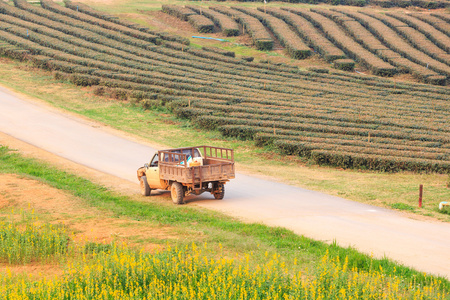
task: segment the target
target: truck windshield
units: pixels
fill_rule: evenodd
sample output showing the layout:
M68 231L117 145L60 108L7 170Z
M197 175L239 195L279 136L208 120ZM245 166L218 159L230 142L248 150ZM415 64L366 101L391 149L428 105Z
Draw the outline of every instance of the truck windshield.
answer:
M157 167L158 165L159 158L158 154L155 154L152 159L150 163L150 167Z

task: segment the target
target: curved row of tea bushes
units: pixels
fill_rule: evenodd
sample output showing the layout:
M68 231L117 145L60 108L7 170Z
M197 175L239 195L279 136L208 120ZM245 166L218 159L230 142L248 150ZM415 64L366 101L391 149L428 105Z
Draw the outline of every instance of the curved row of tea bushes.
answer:
M192 10L191 9L176 5L162 5L162 11L167 14L174 16L184 21L188 21L189 16L198 14Z
M409 15L420 20L425 22L431 25L435 28L444 33L448 36L450 36L450 21L447 22L444 20L431 14L415 13L410 13ZM416 23L416 21L413 22Z
M106 29L99 26L92 26L91 24L84 22L56 13L32 5L27 3L20 4L26 8L23 9L17 8L0 1L0 12L6 14L32 22L38 23L46 26L49 22L53 22L53 28L58 29L61 24L68 25L63 28L71 32L70 27L76 27L104 37L114 39L120 43L124 43L135 46L145 47L149 45L153 45L157 41L156 37L151 41L146 41L118 33L112 30Z
M202 50L219 54L230 57L235 57L235 52L224 50L220 48L214 47L208 47L204 46L203 48L202 46Z
M407 24L413 28L421 32L437 45L446 51L450 53L450 38L447 31L447 35L440 31L435 28L434 26L427 24L427 22L417 19L418 14L414 15L416 17L412 17L409 15L401 13L389 13L389 11L386 15L393 17ZM447 30L450 30L447 22L447 26ZM426 14L420 14L422 16L426 16Z
M214 23L209 19L202 15L196 15L191 15L188 17L188 21L198 32L203 33L210 33L214 32Z
M233 7L233 9L238 10L244 13L252 16L256 18L260 21L273 32L283 46L286 48L289 55L290 56L295 59L303 59L309 57L311 54L311 50L299 36L295 32L291 30L289 26L282 20L260 11L253 9L241 7Z
M136 23L131 22L94 9L82 3L77 2L73 2L69 0L65 0L64 3L66 7L76 11L79 11L91 16L110 22L130 28L149 33L157 36L164 40L177 42L189 45L189 40L186 38L168 33L166 32L154 31L147 27L142 26Z
M366 47L370 51L397 67L401 72L410 73L420 80L426 82L440 85L444 85L446 81L446 77L442 76L438 73L423 66L415 63L403 57L398 53L389 48L378 39L375 35L354 19L349 19L344 13L344 11L337 9L332 9L334 10L328 11L319 10L321 13L335 20L357 41ZM352 15L356 17L360 13L352 13Z
M186 5L185 7L190 9L194 11L199 14L201 14L210 19L217 25L226 36L239 36L240 32L238 25L232 18L226 15L210 9L198 6L190 5Z
M387 25L391 19L388 19L385 15L365 11L361 13L366 16L364 17L358 15L357 19L368 29L376 35L380 39L386 43L390 48L403 55L414 62L421 64L443 75L450 76L450 66L437 61L424 53L416 49L405 41L392 29ZM351 16L355 15L350 12L345 13Z
M449 14L441 13L432 12L431 15L439 18L447 22L450 22L450 16L447 15Z
M446 50L440 48L423 34L419 31L411 27L404 23L402 25L392 26L393 23L403 23L398 19L402 18L402 14L388 14L383 18L383 21L411 43L413 45L418 49L422 51L430 56L435 59L448 65L450 64L450 54L447 53ZM448 38L448 42L450 43L450 38Z
M209 19L202 15L197 14L196 12L189 8L175 5L162 5L162 11L167 14L172 15L184 21L188 21L198 32L203 33L207 33L214 32L214 23Z
M237 19L239 23L243 26L244 30L251 36L254 43L257 49L261 50L268 51L272 50L274 42L272 38L262 23L257 19L253 17L233 9L227 7L221 6L214 6L209 8L210 9Z
M298 15L276 8L271 7L263 8L259 7L258 10L263 11L263 10L269 14L281 19L294 28L299 35L306 41L307 41L309 46L319 53L320 53L323 58L328 61L333 61L337 59L342 59L346 57L343 51L337 47L332 43L314 26L310 22Z
M151 34L127 27L110 22L105 21L101 19L91 17L83 13L77 12L59 5L50 0L42 0L41 3L42 7L54 12L60 15L62 15L95 25L97 25L103 28L117 32L136 38L146 41L150 42L155 43L157 38L156 36ZM31 5L24 0L14 0L17 7L22 8L29 10L32 9L33 12L43 12L43 10L35 7L34 10Z
M333 21L319 14L306 9L298 8L284 7L283 9L298 14L307 19L324 32L327 37L347 53L351 57L362 64L367 66L374 74L382 76L393 76L397 71L395 67L384 61L377 56L373 54L351 38L347 36L343 30Z

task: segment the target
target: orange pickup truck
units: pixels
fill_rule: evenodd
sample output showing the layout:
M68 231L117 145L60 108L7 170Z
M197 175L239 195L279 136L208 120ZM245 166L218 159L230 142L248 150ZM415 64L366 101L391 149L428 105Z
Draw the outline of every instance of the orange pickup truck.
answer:
M137 174L141 189L141 193L145 196L149 196L152 189L162 189L171 191L171 198L175 204L184 204L184 196L193 195L199 195L204 192L209 192L218 200L223 199L225 191L224 184L235 177L234 154L232 149L207 146L197 146L195 147L178 148L158 151L153 157L149 163L138 169Z

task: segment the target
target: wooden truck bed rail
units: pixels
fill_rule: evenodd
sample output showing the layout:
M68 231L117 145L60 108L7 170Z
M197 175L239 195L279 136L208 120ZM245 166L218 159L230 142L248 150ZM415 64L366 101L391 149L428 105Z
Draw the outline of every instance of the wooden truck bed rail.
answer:
M232 149L226 148L215 147L207 146L202 146L200 147L196 147L202 150L203 150L202 153L204 157L204 158L208 159L209 158L214 158L226 160L234 161L234 153Z
M171 152L167 151L159 151L160 163L161 164L174 165L187 166L187 160L188 156L187 154Z

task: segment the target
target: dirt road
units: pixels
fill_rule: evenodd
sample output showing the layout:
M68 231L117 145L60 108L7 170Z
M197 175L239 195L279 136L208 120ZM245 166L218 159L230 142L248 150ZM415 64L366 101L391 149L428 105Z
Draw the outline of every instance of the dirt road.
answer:
M236 179L227 184L226 198L222 201L215 201L208 193L190 201L188 205L198 205L223 212L250 221L289 228L295 232L312 238L329 242L335 240L342 246L353 246L361 251L380 257L385 256L425 272L442 275L450 279L450 224L446 223L412 220L396 212L343 199L242 174L238 174ZM124 135L84 119L62 113L45 105L23 99L4 88L0 88L0 131L25 142L48 151L71 161L136 183L136 194L139 190L135 170L151 157L155 149L149 145L132 137ZM0 136L0 144L6 143Z

